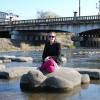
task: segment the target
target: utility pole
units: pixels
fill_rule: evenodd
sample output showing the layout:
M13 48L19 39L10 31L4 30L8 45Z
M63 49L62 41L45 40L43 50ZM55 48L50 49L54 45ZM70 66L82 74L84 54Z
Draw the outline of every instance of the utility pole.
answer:
M13 17L15 16L16 17L20 17L17 15L12 13L8 13L9 19L9 24L11 28L10 31L10 35L12 33L13 29L12 20L13 22Z
M81 1L79 0L79 18L81 14Z
M98 10L98 15L100 15L100 4L100 0L99 0L97 4L96 2L96 9L98 9L99 11Z

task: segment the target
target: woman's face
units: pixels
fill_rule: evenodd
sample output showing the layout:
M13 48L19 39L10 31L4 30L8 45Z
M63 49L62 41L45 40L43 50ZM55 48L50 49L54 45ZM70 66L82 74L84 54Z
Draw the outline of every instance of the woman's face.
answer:
M48 40L51 42L49 43L54 43L54 42L56 38L56 34L55 33L51 33L50 35L49 33Z

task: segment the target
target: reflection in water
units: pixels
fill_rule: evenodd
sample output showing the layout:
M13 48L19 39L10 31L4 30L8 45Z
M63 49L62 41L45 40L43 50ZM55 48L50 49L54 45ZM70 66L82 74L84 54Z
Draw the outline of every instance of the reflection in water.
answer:
M10 80L6 80L0 79L0 92L6 92L4 91L9 92L19 92L20 91L19 84L19 79Z
M7 84L8 83L4 83L8 81L4 81L0 82L1 83L0 86L1 86L0 89L0 100L100 100L100 95L99 97L100 89L100 81L97 82L97 84L90 84L82 85L81 87L81 85L74 88L73 90L66 93L33 93L25 92L21 92L19 85L19 80L17 80L17 82L13 80L12 80L8 82L9 83L8 86ZM4 86L6 85L7 85L7 86L7 87ZM3 88L5 90L2 90ZM8 88L6 89L4 88ZM2 84L3 83L5 84ZM2 89L1 88L2 86Z
M86 84L81 85L81 88L84 89L88 89L89 85L88 83Z
M0 98L3 98L1 99L0 100L34 100L32 99L37 100L68 100L66 99L77 94L79 94L80 90L81 90L81 86L78 86L74 89L73 90L66 93L31 93L27 92L29 93L25 92L21 92L19 85L19 80L9 80L11 81L7 80L0 80L0 84L1 82L0 87Z
M77 87L71 91L70 91L66 93L32 93L27 96L29 97L28 100L33 100L34 97L34 100L69 100L69 97L73 96L80 92L81 88L81 86L79 86Z
M0 92L0 100L28 100L28 97L22 93L20 92Z

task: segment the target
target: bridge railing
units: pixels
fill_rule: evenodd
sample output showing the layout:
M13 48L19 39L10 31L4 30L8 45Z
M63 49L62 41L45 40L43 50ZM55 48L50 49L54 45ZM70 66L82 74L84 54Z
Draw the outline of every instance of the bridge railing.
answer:
M87 16L73 17L64 17L54 18L40 19L33 19L25 20L21 20L11 21L13 22L8 21L0 22L0 25L4 25L15 24L42 24L53 23L66 22L71 22L75 21L75 20L79 22L82 21L93 21L100 20L100 15L95 15L93 16Z
M60 22L65 22L77 20L78 21L82 21L83 20L88 21L92 20L90 21L96 20L100 20L100 16L99 15L95 15L93 16L87 16L73 17L65 17L53 18L41 19L37 19L25 20L13 21L13 24L25 24L26 22L26 24L30 23L28 24L33 23L35 24L40 23L38 24L47 23L51 23L49 22L53 23L51 22L57 22L55 23Z
M38 23L42 23L55 22L68 21L72 21L73 19L73 17L62 17L58 18L53 18L41 19L37 19L25 20L13 21L13 24L19 24L32 23L36 23L34 24Z
M99 20L100 19L100 15L96 15L94 16L86 16L76 17L76 19L81 21L82 20Z

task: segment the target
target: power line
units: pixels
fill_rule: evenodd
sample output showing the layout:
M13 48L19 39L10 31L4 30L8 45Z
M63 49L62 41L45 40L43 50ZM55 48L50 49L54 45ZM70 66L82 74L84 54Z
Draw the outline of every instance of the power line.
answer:
M81 4L80 6L81 2L80 0L79 1L79 18L81 14Z
M100 15L100 4L100 0L99 0L97 4L96 2L96 9L98 9L99 11L98 10L98 15Z

